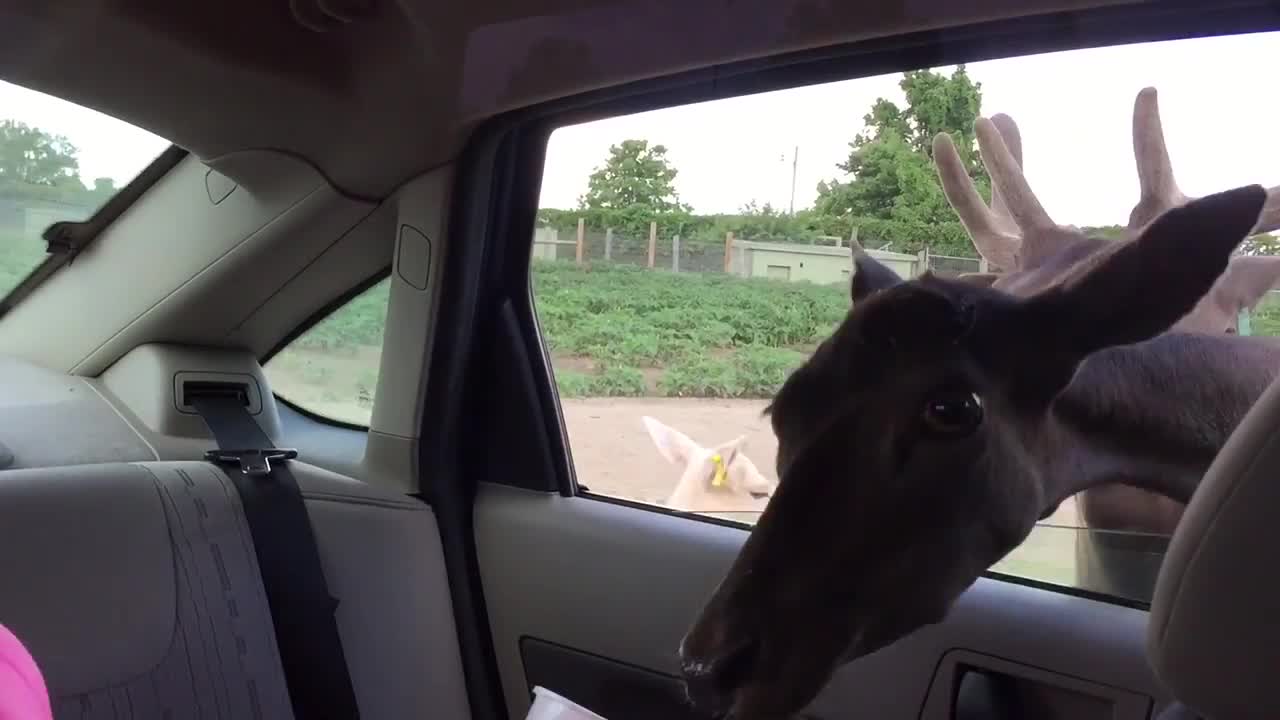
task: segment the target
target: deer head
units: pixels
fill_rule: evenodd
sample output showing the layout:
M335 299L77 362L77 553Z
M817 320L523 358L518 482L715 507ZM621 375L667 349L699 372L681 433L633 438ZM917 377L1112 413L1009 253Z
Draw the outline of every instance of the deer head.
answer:
M781 387L768 410L779 442L777 491L726 575L683 640L680 651L687 691L695 705L742 720L788 717L813 700L839 663L865 655L944 617L953 602L981 573L1022 542L1046 508L1078 491L1064 467L1074 447L1054 404L1087 357L1159 336L1192 308L1226 269L1231 253L1257 221L1267 193L1256 184L1189 202L1165 212L1130 241L1116 243L1057 274L1057 283L1022 298L987 287L929 275L902 282L865 254L856 255L852 284L853 308L835 331ZM1015 193L1004 193L1012 209L1019 202Z
M983 204L948 136L934 139L935 160L943 189L980 253L989 259L1008 258L1001 267L1016 274L976 274L965 278L1024 296L1055 283L1059 273L1085 255L1105 248L1112 242L1088 237L1074 227L1056 225L1044 210L1026 180L1022 165L1022 141L1016 124L1008 115L996 115L989 120L979 120L976 134L983 163L992 179L992 207ZM1178 188L1164 138L1155 88L1147 87L1138 93L1133 107L1132 138L1141 195L1130 214L1125 237L1134 237L1156 216L1189 200ZM1280 279L1280 257L1237 256L1231 260L1227 270L1191 311L1172 326L1173 331L1235 334L1240 311L1252 310ZM1111 485L1090 488L1078 498L1078 508L1087 527L1171 534L1183 512L1183 503L1131 486ZM1280 228L1280 188L1272 188L1251 234Z
M667 507L686 512L762 512L774 490L777 483L765 477L743 452L746 440L745 435L709 448L703 447L681 432L649 416L643 416L642 420L659 453L670 462L683 468L676 486L666 502Z

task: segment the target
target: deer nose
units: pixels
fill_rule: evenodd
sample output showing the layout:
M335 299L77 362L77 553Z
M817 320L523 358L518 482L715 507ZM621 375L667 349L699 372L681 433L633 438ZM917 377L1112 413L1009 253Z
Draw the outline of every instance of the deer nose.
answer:
M743 686L750 677L758 655L759 644L752 640L743 640L710 660L694 657L682 657L681 668L687 697L695 707L718 717L730 711L736 691Z
M749 491L750 496L755 499L764 499L770 497L771 493L767 492L755 491Z

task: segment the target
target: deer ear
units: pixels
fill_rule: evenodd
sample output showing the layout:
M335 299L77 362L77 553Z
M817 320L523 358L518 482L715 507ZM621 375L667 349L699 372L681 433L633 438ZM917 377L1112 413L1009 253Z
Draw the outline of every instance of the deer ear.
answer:
M1010 385L1011 400L1034 406L1049 402L1070 382L1080 362L1093 352L1114 346L1141 342L1163 333L1191 311L1226 270L1233 250L1246 237L1258 218L1267 194L1260 185L1252 185L1203 197L1167 211L1145 227L1137 238L1100 251L1092 264L1062 283L1024 300L990 304L986 321L977 327L984 361L1016 381Z
M1227 311L1233 313L1242 310L1251 310L1272 289L1280 282L1280 256L1238 256L1231 260L1225 273L1214 286L1214 299Z
M1037 341L1046 342L1076 362L1088 354L1107 347L1144 341L1166 331L1202 299L1227 269L1231 254L1256 223L1266 198L1266 190L1255 184L1199 198L1162 214L1132 240L1118 244L1082 274L1026 300L1020 321Z
M736 455L741 452L746 443L747 437L745 434L731 440L720 444L712 448L713 452L720 454L726 464L729 464Z
M856 303L877 292L894 286L904 281L892 269L876 260L864 251L855 248L852 254L853 269L851 281L851 300Z
M685 464L701 447L687 436L679 431L649 416L642 416L642 421L659 452L665 459L674 464Z

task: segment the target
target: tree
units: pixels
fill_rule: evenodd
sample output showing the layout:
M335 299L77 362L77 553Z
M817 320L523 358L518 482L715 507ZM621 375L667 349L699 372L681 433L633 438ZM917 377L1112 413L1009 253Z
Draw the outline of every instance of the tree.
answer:
M865 127L850 143L849 158L836 166L847 174L847 179L819 182L815 210L825 215L883 219L923 225L954 223L957 219L944 196L932 160L932 141L938 133L947 131L984 199L990 198L990 182L976 150L974 124L981 110L981 84L971 80L962 64L948 77L930 70L906 72L899 84L907 101L904 109L887 99L879 98L863 118ZM936 252L974 256L970 243L933 248Z
M74 182L79 189L84 190L79 181L79 168L76 156L77 148L65 137L49 133L15 120L0 121L0 182L51 187L64 187Z
M587 193L579 199L580 209L606 209L621 210L638 206L649 208L654 213L670 212L683 209L674 186L674 181L678 173L667 158L667 148L660 144L650 146L647 140L629 139L609 148L609 155L604 165L597 168L589 177Z
M1240 253L1248 255L1280 255L1280 239L1268 233L1263 233L1248 237L1239 245Z

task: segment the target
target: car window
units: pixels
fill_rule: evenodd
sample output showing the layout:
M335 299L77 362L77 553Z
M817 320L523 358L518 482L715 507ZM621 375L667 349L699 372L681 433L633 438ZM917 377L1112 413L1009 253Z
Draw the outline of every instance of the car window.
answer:
M530 274L538 317L550 353L578 481L591 497L624 499L752 524L776 481L777 441L764 411L781 384L850 311L851 246L856 245L901 277L1001 272L1012 259L993 248L982 257L944 192L935 166L934 137L945 131L981 200L991 202L991 183L975 140L975 120L1004 113L1016 123L1016 134L1005 136L1037 198L1055 222L1119 243L1139 195L1131 121L1140 90L1156 87L1164 135L1181 191L1192 197L1247 184L1280 185L1280 145L1272 140L1269 106L1280 103L1262 94L1239 66L1266 66L1275 48L1272 33L1063 52L898 73L677 107L559 128L549 140ZM994 568L996 572L1142 602L1148 600L1169 532L1134 532L1121 522L1089 527L1071 496ZM1280 335L1280 292L1263 292L1280 277L1273 268L1256 293L1229 301L1199 332ZM1241 245L1242 255L1280 255L1269 227ZM1124 506L1177 515L1178 504L1146 496L1120 501ZM1225 107L1252 109L1223 118Z
M379 373L390 285L389 277L353 297L299 335L276 353L263 367L275 394L310 413L337 422L365 427L369 425Z
M169 146L168 140L83 106L0 81L0 289L0 297L6 295L46 258L46 245L40 234L53 222L85 220Z

